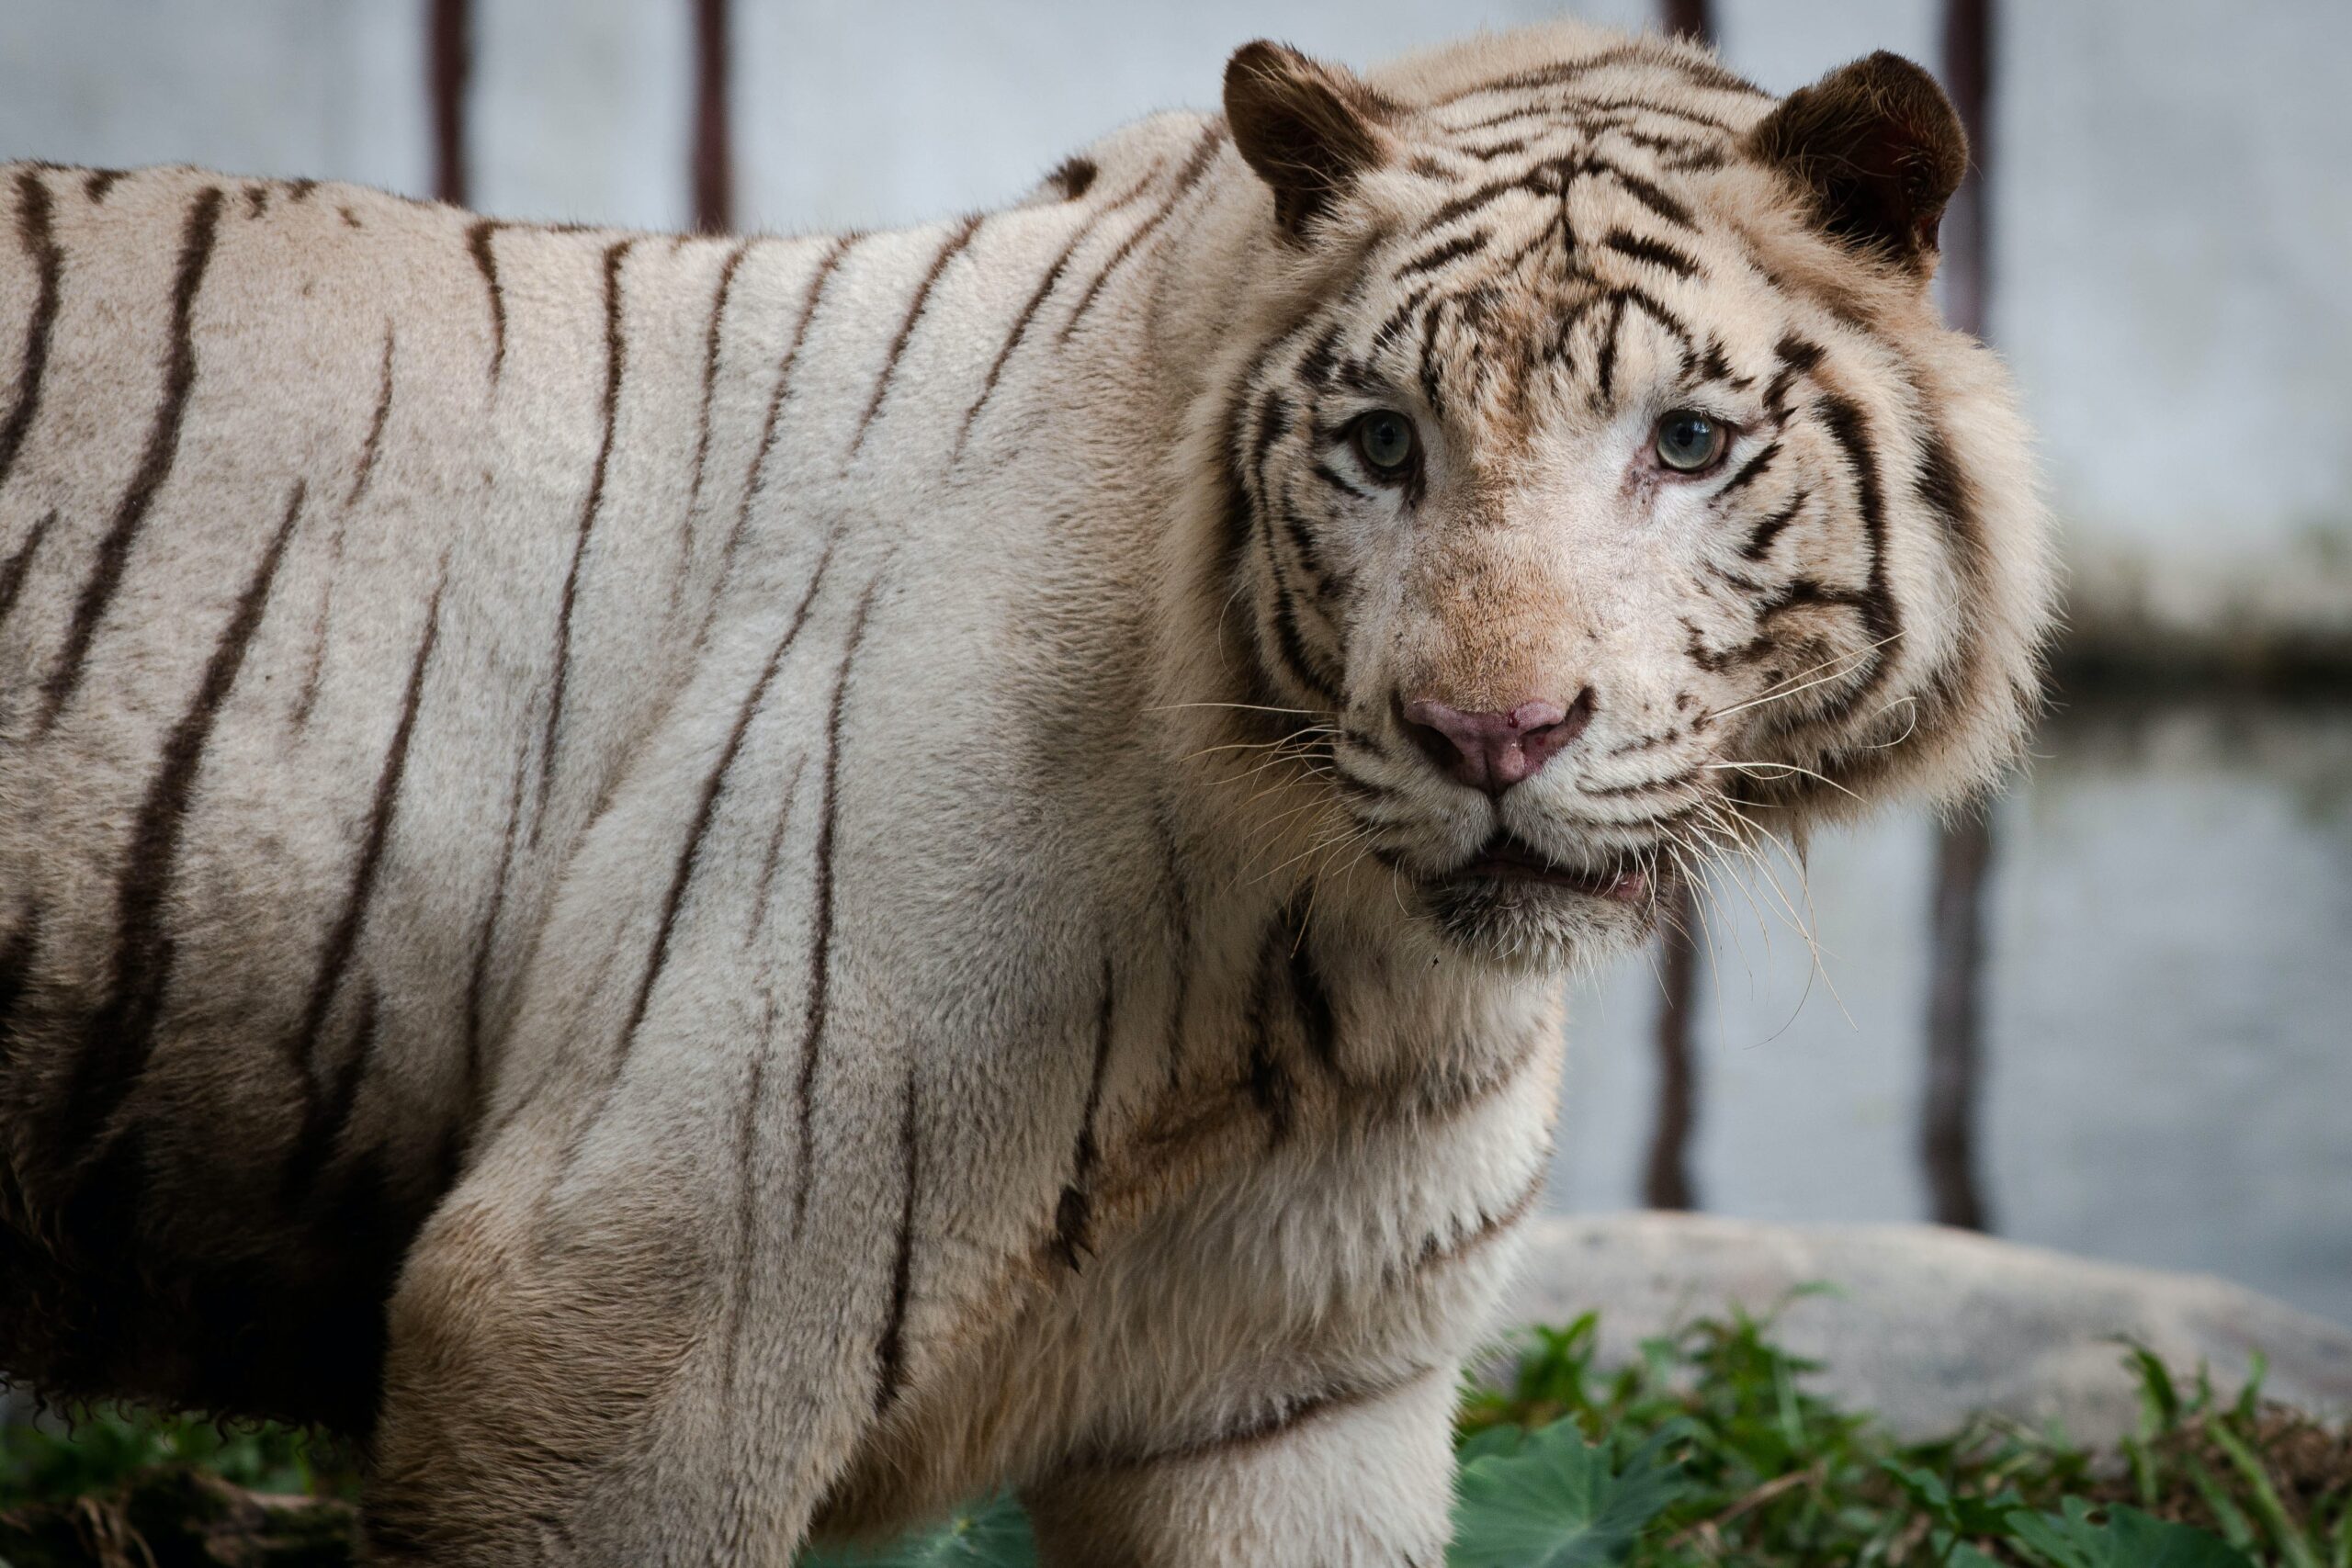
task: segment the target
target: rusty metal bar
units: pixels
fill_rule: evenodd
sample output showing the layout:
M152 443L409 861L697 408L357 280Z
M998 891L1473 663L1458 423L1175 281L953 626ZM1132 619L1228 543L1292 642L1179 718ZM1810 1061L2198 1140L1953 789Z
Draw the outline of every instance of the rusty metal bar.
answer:
M1659 977L1663 993L1654 1034L1658 1077L1655 1119L1645 1166L1643 1201L1647 1208L1662 1210L1691 1210L1698 1204L1690 1168L1690 1147L1697 1119L1698 1074L1693 1039L1697 995L1696 898L1689 884L1676 880L1659 938Z
M1668 33L1711 46L1716 40L1710 0L1662 0L1663 23Z
M1941 1224L1984 1231L1994 1223L1980 1178L1978 1123L1984 1070L1982 1005L1985 955L1984 899L1995 844L1988 813L1979 808L1940 825L1930 920L1930 960L1919 1145L1932 1217ZM1992 166L1990 126L1995 15L1993 0L1946 0L1943 75L1973 147L1972 168L1946 215L1942 236L1943 285L1948 316L1953 325L1982 337L1987 327L1989 240L1987 178Z
M467 204L469 193L467 112L472 51L470 0L428 0L428 71L434 165L433 193L438 199L460 206Z
M692 173L694 224L700 232L728 232L733 228L733 179L729 115L729 0L695 0L696 95Z
M1973 810L1939 829L1931 921L1931 959L1919 1148L1929 1193L1931 1216L1941 1224L1980 1231L1990 1228L1991 1216L1979 1182L1977 1122L1983 1075L1982 989L1984 947L1983 897L1993 846L1988 816Z
M1942 234L1942 266L1948 320L1960 329L1983 337L1987 328L1989 230L1986 194L1993 156L1989 109L1992 93L1994 0L1946 0L1942 76L1971 142L1971 170L1946 212Z

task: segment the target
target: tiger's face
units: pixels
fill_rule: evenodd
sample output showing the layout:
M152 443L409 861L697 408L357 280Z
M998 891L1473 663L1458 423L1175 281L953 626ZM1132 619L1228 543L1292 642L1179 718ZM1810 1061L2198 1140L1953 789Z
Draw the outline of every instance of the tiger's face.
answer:
M1289 302L1235 380L1223 430L1230 567L1249 604L1264 706L1292 710L1359 851L1385 862L1457 944L1498 958L1550 963L1646 928L1675 882L1767 833L1911 782L1958 794L2011 756L2030 707L2049 594L2040 515L2007 397L1980 348L1943 329L1926 299L1937 217L1965 164L1962 130L1932 82L1891 56L1862 62L1778 107L1696 53L1656 41L1487 83L1471 63L1440 61L1384 91L1264 45L1242 51L1228 76L1227 113L1242 152L1274 192L1272 243L1287 249Z

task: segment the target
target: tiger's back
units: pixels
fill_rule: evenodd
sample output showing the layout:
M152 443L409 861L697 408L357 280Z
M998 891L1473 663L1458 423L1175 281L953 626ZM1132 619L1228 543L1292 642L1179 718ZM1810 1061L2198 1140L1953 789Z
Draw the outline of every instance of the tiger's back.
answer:
M750 484L741 431L759 426L752 389L718 374L715 321L746 260L737 244L513 226L349 187L18 166L0 176L16 243L0 260L0 321L17 375L0 428L0 1095L10 1162L0 1169L0 1337L39 1387L364 1426L381 1348L381 1305L408 1236L454 1175L481 1108L490 1048L561 852L654 713L709 606L714 573ZM634 628L621 642L583 634L608 616ZM656 389L706 386L701 409ZM746 365L779 345L742 342Z

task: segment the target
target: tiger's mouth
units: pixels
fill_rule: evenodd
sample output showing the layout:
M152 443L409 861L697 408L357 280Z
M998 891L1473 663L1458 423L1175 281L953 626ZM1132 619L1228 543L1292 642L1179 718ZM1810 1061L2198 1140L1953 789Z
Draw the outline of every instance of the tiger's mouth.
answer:
M1528 883L1565 889L1591 897L1625 905L1645 903L1653 891L1651 873L1629 855L1620 855L1592 866L1573 865L1554 861L1540 851L1504 831L1498 831L1446 880L1494 883Z

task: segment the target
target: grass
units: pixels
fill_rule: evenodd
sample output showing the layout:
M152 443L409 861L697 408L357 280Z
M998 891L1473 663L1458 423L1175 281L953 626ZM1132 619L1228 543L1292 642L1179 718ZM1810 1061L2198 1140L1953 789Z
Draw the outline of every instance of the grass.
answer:
M1921 1568L2352 1568L2352 1433L2262 1400L2258 1366L2245 1393L2224 1401L2201 1371L2184 1376L2140 1348L2120 1346L2143 1389L2140 1430L2115 1449L2092 1452L2060 1435L1987 1419L1932 1442L1900 1442L1867 1414L1841 1409L1806 1391L1809 1364L1778 1348L1766 1320L1736 1312L1645 1343L1634 1362L1607 1368L1598 1360L1596 1319L1528 1332L1504 1383L1467 1389L1456 1429L1462 1464L1452 1568L1788 1568L1828 1564ZM354 1473L343 1454L277 1428L245 1431L111 1416L85 1422L71 1435L21 1428L0 1433L0 1563L24 1568L108 1560L87 1543L182 1504L191 1469L247 1491L348 1499ZM1028 1568L1035 1557L1017 1506L999 1499L882 1552L811 1554L807 1567ZM240 1518L293 1540L325 1518L347 1532L347 1512L302 1512L293 1524L247 1509ZM237 1561L330 1563L315 1544ZM196 1506L220 1530L226 1489L213 1488Z

